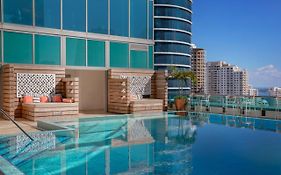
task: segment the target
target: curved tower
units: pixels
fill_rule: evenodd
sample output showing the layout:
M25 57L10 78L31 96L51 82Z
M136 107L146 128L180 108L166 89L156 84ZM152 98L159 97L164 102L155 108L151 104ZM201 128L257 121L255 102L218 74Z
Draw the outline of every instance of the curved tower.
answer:
M179 69L190 70L191 66L190 60L191 58L191 40L192 32L191 34L192 16L192 0L155 0L154 5L154 28L155 50L154 57L155 55L154 65L156 70L160 70L167 69L171 66L175 66ZM179 83L177 80L169 80L169 99L173 98L174 95L177 94ZM190 89L190 83L188 83L185 88L186 93L189 93Z

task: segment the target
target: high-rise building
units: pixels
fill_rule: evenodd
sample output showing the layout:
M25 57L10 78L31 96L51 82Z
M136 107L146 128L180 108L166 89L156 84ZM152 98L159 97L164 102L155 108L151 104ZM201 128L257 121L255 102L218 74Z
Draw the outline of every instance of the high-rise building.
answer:
M191 69L194 73L197 80L197 82L196 84L192 84L192 92L195 93L200 94L204 94L205 92L205 85L206 77L205 79L206 71L205 54L205 50L201 48L192 48L191 68Z
M273 87L269 89L268 92L269 92L269 96L276 97L281 97L281 88L279 87Z
M155 0L154 5L154 28L155 50L154 57L155 55L155 60L154 65L156 70L167 70L169 66L174 66L179 69L186 70L190 70L191 66L190 60L191 58L191 40L192 32L191 34L192 16L192 0ZM178 93L179 81L175 80L169 80L169 98L171 98ZM184 88L187 94L190 92L190 81Z
M0 0L1 7L0 16L0 37L1 41L0 48L0 67L4 64L28 65L37 66L59 66L63 67L68 75L73 75L80 78L80 89L92 89L88 91L81 90L80 96L83 96L83 100L93 104L87 106L87 103L81 102L80 107L86 110L96 110L105 109L107 92L106 83L106 71L112 68L149 69L153 69L154 52L153 29L153 0Z
M227 95L244 96L248 95L248 74L246 70L242 70L238 67L230 64L225 63L227 62L217 61L219 62L207 62L207 93L211 95Z

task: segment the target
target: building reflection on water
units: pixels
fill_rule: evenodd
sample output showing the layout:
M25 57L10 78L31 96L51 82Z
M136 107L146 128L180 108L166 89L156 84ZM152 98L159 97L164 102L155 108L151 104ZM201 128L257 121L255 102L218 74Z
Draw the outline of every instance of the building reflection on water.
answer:
M106 118L91 118L79 119L79 121L63 124L73 129L76 133L72 138L67 135L59 134L48 132L44 135L40 135L36 137L37 142L30 145L26 144L26 140L19 136L11 137L7 143L15 149L7 149L6 155L3 156L15 165L22 171L27 174L40 174L44 173L55 174L71 174L75 175L80 174L191 174L193 169L192 158L192 146L196 141L196 135L198 127L202 127L207 124L216 124L225 125L229 127L243 127L255 130L256 129L267 130L275 132L280 132L281 125L280 121L254 119L229 116L192 113L186 116L172 117L170 113L160 117L150 118L133 118L125 116Z

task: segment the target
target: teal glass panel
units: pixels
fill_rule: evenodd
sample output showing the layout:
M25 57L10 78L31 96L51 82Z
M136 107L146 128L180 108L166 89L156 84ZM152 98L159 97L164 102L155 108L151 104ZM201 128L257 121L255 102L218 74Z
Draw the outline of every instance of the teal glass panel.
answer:
M143 38L146 39L147 37L147 0L131 0L130 3L130 9L131 17L130 15L131 33L131 37L139 38Z
M12 23L26 25L32 25L33 22L32 17L32 0L3 0L4 6L4 22L8 23Z
M115 147L111 148L110 153L110 162L121 162L118 164L114 163L110 163L110 173L112 174L116 174L128 171L129 167L129 148L126 146L122 147Z
M149 0L149 27L148 25L149 31L149 39L153 39L153 27L154 29L153 22L154 16L153 11L154 7L153 6L154 2L153 4L153 0Z
M135 68L146 69L147 67L147 53L148 52L144 51L131 50L131 57L130 66L131 68Z
M84 0L63 0L63 29L75 31L82 31L80 32L86 31L86 1Z
M154 69L154 47L153 46L149 46L149 69Z
M57 65L60 65L60 50L61 52L60 46L61 48L60 42L60 38L58 37L52 36L36 35L35 38L35 64Z
M149 146L148 144L141 144L137 145L132 145L131 147L130 154L131 164L131 168L134 168L146 166L149 164L149 158L148 160L149 154L148 156L149 152L148 150Z
M117 43L111 42L110 45L110 67L128 68L129 66L129 48L128 44L124 43Z
M128 31L128 26L129 14L128 9L129 5L128 4L128 0L111 0L110 3L110 34L113 35L124 36L128 36L129 32Z
M61 24L60 22L61 18L60 20L61 5L60 0L35 0L35 24L36 26L45 27L51 28L60 29Z
M66 40L66 65L71 66L85 66L86 64L86 41L82 39L68 38Z
M106 0L88 0L88 32L99 33L104 34L108 34L108 1Z
M101 41L98 41L88 40L88 66L101 67L105 67L105 42Z
M28 64L32 64L32 53L33 49L32 44L32 35L30 34L19 33L11 32L4 32L4 62L7 63L13 63Z

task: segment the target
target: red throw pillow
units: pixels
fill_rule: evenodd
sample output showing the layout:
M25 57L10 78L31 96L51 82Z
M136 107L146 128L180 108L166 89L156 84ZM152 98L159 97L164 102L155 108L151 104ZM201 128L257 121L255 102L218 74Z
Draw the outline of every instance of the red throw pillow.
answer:
M63 101L65 103L73 103L73 99L69 98L64 98Z
M52 102L62 102L62 98L61 95L54 95L52 98Z
M40 102L43 103L47 103L48 101L48 97L47 96L44 96L40 97Z
M24 96L23 101L23 103L33 103L33 97L31 96Z

